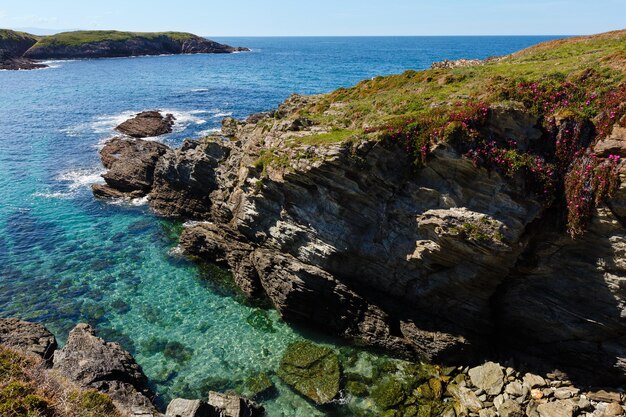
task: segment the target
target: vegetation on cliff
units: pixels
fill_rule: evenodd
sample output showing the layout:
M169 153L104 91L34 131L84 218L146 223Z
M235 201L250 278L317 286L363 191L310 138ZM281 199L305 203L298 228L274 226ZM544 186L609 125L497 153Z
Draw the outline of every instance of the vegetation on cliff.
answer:
M197 38L197 36L190 33L178 32L130 32L107 30L100 30L98 31L80 31L66 32L44 37L38 42L37 47L58 46L78 46L90 43L105 42L124 42L136 39L156 40L160 38L166 38L178 41L184 41Z
M299 144L319 145L346 140L377 139L390 143L399 143L414 156L418 166L427 161L430 153L438 144L447 143L479 166L498 172L512 180L525 182L526 191L541 196L547 204L563 205L569 234L576 238L584 232L594 207L611 194L617 185L617 167L620 155L595 156L590 149L597 140L607 136L615 124L626 125L626 30L593 36L579 37L544 43L505 57L490 59L478 64L421 71L407 71L403 74L366 80L351 88L342 88L330 94L318 97L299 111L298 116L317 124L328 126L330 133L301 138ZM495 138L483 129L494 109L500 107L515 108L538 117L542 138L531 143L520 137Z
M47 416L68 417L119 417L120 415L112 401L109 397L94 390L87 390L79 388L71 383L66 379L46 369L45 363L34 357L24 355L10 349L0 346L0 415L22 417L43 417Z

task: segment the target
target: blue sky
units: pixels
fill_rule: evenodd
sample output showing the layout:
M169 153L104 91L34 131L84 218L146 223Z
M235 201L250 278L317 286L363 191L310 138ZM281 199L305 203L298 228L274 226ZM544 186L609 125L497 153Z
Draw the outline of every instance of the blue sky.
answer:
M587 34L626 28L626 0L373 0L319 0L309 1L287 0L169 0L107 0L101 1L54 0L0 1L0 27L11 28L87 29L112 29L142 31L181 30L208 36L276 36L353 35L486 35L509 34L513 35L534 34Z

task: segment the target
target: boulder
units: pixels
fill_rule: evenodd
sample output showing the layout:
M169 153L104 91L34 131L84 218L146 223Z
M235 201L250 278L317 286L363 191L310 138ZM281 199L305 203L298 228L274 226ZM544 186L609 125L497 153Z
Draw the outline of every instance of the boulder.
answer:
M245 398L236 395L226 394L210 391L208 395L208 404L218 410L218 417L262 417L265 413L264 408L256 403Z
M524 412L522 409L521 405L517 402L509 399L504 401L502 405L497 410L500 417L524 417Z
M170 402L167 408L165 416L168 417L218 417L219 415L217 410L202 400L190 400L178 398Z
M176 119L171 113L164 116L158 111L145 111L138 114L134 117L122 123L116 127L116 130L126 135L136 138L154 137L166 134L172 132L172 128Z
M338 394L340 389L341 371L338 357L330 348L319 346L306 341L298 341L290 344L282 357L278 373L279 377L298 392L318 404L326 404L333 400Z
M156 142L137 139L113 138L105 144L100 153L103 164L108 170L103 176L107 185L97 184L91 187L97 197L127 197L134 198L146 195L152 188L155 168L160 157L164 155L169 149L166 145Z
M504 374L499 364L492 362L488 362L483 365L470 369L468 373L473 385L484 390L489 395L497 395L501 393L504 385Z
M466 410L473 413L478 413L483 407L483 405L476 394L468 388L454 384L450 384L447 389L449 394L456 400L457 407L462 410Z
M12 318L4 319L0 319L0 345L17 351L26 354L31 354L36 355L44 359L51 359L57 346L56 340L53 334L48 331L45 327L39 324L27 322Z
M538 405L537 410L540 417L573 417L575 412L577 408L576 404L571 400L557 400L557 401L540 404Z
M129 353L122 349L119 344L107 342L96 336L94 331L88 324L78 324L70 333L65 348L55 351L52 368L84 388L92 388L109 395L119 410L128 415L144 412L156 412L151 400L153 395L148 387L148 381L141 368Z

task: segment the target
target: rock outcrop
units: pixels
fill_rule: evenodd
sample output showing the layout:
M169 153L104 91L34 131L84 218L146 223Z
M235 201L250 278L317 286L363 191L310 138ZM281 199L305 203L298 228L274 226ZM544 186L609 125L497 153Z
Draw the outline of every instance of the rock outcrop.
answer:
M153 395L147 385L147 379L140 367L129 353L123 350L119 344L107 342L96 336L94 331L88 324L79 324L70 333L66 344L64 348L55 352L53 362L53 369L85 388L92 388L110 396L120 411L127 415L146 413L150 415L157 412L151 401Z
M43 326L39 324L22 321L17 319L10 318L8 319L0 319L0 345L13 349L26 354L34 354L46 360L51 359L57 346L56 337Z
M135 198L144 196L151 190L154 178L154 173L158 159L169 150L167 146L157 142L138 139L129 140L122 138L114 138L106 143L100 153L103 164L108 170L103 176L107 184L96 184L92 186L94 194L103 198Z
M542 201L523 192L521 184L479 167L444 143L433 148L427 164L416 173L405 151L394 144L374 141L344 142L322 146L290 145L296 138L316 133L317 125L304 125L296 131L288 128L305 98L294 97L273 114L249 122L230 121L224 125L224 136L185 142L179 150L168 150L157 161L152 186L148 194L151 207L163 215L204 221L186 227L179 242L188 255L229 266L238 285L249 295L267 294L283 317L290 321L306 323L369 344L436 362L463 362L499 351L515 351L537 363L546 358L550 364L590 376L589 368L603 364L593 382L614 382L626 379L626 354L622 338L626 335L620 283L624 276L620 262L623 228L610 209L601 209L591 230L584 239L573 241L540 221L551 218ZM490 135L516 135L520 147L531 147L542 135L536 117L513 107L492 109L484 130ZM581 300L587 299L591 287L598 296L581 311ZM589 359L583 364L573 359L579 354ZM524 263L528 258L538 259L532 267ZM622 140L613 135L609 148ZM612 201L618 206L619 194Z
M172 128L176 119L172 114L167 114L164 116L158 111L145 111L138 114L134 117L122 123L116 127L116 130L126 135L136 138L154 137L173 132Z
M36 63L29 59L22 57L24 53L34 45L38 41L37 37L26 33L0 29L0 70L28 70L32 69L45 68L47 65Z

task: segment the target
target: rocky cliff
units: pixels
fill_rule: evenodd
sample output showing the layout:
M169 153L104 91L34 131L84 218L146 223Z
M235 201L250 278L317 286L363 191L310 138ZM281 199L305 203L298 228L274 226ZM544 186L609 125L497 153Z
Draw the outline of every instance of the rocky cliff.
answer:
M34 59L61 59L122 57L148 55L178 54L215 53L230 53L240 51L245 51L249 49L227 46L201 37L186 33L173 32L153 33L143 33L108 31L78 31L62 33L42 38L23 55L27 58Z
M625 165L626 80L625 31L540 45L512 56L478 65L444 68L374 79L327 95L290 98L273 113L254 116L245 121L225 119L221 136L186 141L180 149L151 150L151 158L142 153L146 144L138 139L119 139L104 146L103 156L121 147L118 172L130 172L124 183L140 182L131 190L118 187L119 179L105 178L108 185L94 189L101 196L148 196L151 207L163 215L201 221L188 224L179 243L189 256L229 266L238 285L250 296L265 294L288 321L305 323L354 340L431 361L457 363L498 355L513 355L537 366L558 367L588 383L620 384L626 381L626 273L624 266Z
M46 66L35 63L21 56L38 41L38 37L26 33L0 29L0 69L10 70L29 69L42 68Z

